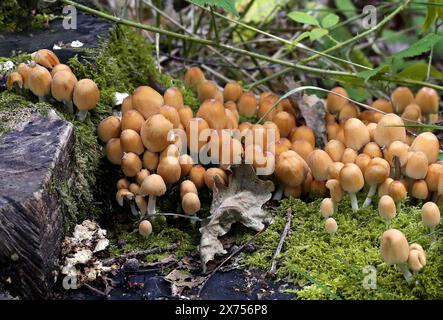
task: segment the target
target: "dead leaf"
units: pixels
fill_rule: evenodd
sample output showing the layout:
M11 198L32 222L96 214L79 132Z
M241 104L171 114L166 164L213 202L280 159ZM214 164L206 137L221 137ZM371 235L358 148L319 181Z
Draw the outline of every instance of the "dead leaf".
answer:
M192 289L199 286L205 281L205 277L197 276L195 277L189 274L183 272L177 269L175 269L168 274L168 275L164 277L165 280L171 283L171 291L173 296L180 296L183 290L186 288Z
M206 263L214 259L215 255L225 255L226 251L218 238L226 234L231 228L232 224L238 222L255 231L260 231L268 224L272 223L272 214L262 209L263 204L271 198L274 187L273 183L269 181L260 180L257 176L252 166L247 164L232 166L232 173L229 177L229 183L227 187L219 180L217 175L214 177L215 183L213 193L213 198L210 211L211 215L204 221L200 231L202 235L199 248L202 267L204 272L206 272Z

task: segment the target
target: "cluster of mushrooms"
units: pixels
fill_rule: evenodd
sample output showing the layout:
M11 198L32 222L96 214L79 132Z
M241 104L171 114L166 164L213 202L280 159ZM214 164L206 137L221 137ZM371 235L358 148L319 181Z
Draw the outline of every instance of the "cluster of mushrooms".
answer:
M443 162L438 161L439 141L433 133L427 132L416 135L404 127L405 123L411 123L435 121L435 115L438 111L439 97L436 91L430 88L423 88L414 96L408 88L400 87L392 92L391 100L379 99L372 104L372 109L362 111L348 100L346 90L340 87L334 88L326 99L326 119L327 143L323 149L316 147L316 138L312 128L297 123L297 108L289 99L281 99L272 92L264 92L257 96L251 92L245 92L238 82L228 82L222 90L215 82L206 79L200 68L193 67L186 70L184 83L199 96L200 106L196 113L185 104L179 88L171 87L162 95L149 86L140 86L123 101L120 114L111 116L103 120L98 127L98 136L106 145L106 155L110 162L121 167L125 177L118 181L116 199L120 205L129 204L133 213L141 218L139 229L140 235L147 236L153 231L149 219L156 215L156 197L164 195L169 187L179 182L182 209L185 215L195 215L200 209L199 190L206 187L212 191L215 175L225 184L230 173L229 166L235 157L239 157L257 170L271 163L272 172L262 178L273 180L278 188L273 198L290 197L298 198L313 194L322 198L321 212L325 219L325 230L331 234L337 231L337 223L332 217L345 193L349 194L354 213L359 207L356 194L366 188L367 195L362 207L368 207L377 193L379 198L378 208L381 216L388 221L396 217L396 205L408 195L424 202L422 213L423 223L432 230L440 223L440 212L437 205L443 202ZM398 235L404 236L399 230L390 229L382 236L382 256L387 263L403 265L406 261L414 272L425 265L425 251L417 244L409 246L406 254ZM213 142L220 142L226 135L230 152L227 162L201 165L186 153L198 152ZM197 128L199 133L208 128L212 134L195 144L190 141L190 127ZM178 128L185 132L189 150L180 150L179 138L170 132ZM239 122L240 118L260 117L265 123ZM258 132L262 132L262 139L244 139ZM241 133L241 138L229 135L230 129Z
M13 72L8 75L7 82L7 89L20 91L28 88L32 93L38 97L40 102L44 102L50 95L59 102L62 102L70 113L74 114L77 109L77 117L81 122L85 119L88 111L94 108L99 101L100 97L100 92L95 82L90 79L84 79L78 80L68 65L61 64L55 53L47 49L41 49L31 54L32 61L28 63L20 63Z

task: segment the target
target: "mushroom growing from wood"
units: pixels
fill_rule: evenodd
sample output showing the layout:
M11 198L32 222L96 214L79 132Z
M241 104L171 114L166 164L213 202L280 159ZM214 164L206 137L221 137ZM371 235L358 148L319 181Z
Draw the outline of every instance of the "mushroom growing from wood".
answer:
M87 79L82 79L75 84L73 95L73 101L78 110L77 116L78 120L83 121L86 117L88 111L92 109L96 106L100 99L100 92L96 84L93 80Z

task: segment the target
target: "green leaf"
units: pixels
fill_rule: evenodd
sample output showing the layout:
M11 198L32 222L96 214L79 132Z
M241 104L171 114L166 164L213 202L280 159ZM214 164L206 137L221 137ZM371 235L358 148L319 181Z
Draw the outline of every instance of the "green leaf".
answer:
M375 76L378 74L384 73L390 70L390 65L385 63L378 67L371 70L365 70L358 73L357 74L358 77L362 78L366 81Z
M310 40L313 41L314 41L328 34L328 30L323 28L315 28L310 31Z
M238 0L190 0L190 2L202 6L210 5L208 6L215 6L223 9L237 16L239 15L236 8L236 1Z
M319 26L319 24L318 20L314 17L304 12L299 11L295 11L288 14L288 17L295 21L300 23L312 25Z
M297 37L292 43L292 45L294 45L301 41L310 36L310 32L309 31L305 31L307 32L304 32Z
M397 53L392 56L392 58L408 58L420 55L425 52L429 51L436 43L443 39L443 35L432 33L431 33L426 35L426 36L414 43L408 48Z
M398 73L398 76L405 78L421 81L423 81L426 79L428 70L428 64L426 63L415 63L408 66ZM430 73L432 77L438 79L442 79L443 75L443 73L437 70L435 67L431 66L431 71Z
M351 0L335 0L335 4L336 8L340 10L347 18L349 18L355 15L356 9L356 8L352 2Z
M335 14L331 13L329 13L322 19L321 24L323 28L329 28L335 25L339 22L339 16Z

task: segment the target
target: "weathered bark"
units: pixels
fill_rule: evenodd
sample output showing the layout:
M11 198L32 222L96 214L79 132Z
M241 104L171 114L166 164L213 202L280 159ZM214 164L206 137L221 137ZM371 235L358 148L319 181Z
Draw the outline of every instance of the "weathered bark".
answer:
M63 202L54 190L54 182L68 181L73 171L74 134L72 124L60 119L52 111L48 117L36 113L30 121L0 138L0 272L5 275L11 277L14 292L25 298L42 298L47 297L55 280L56 270L63 234Z

